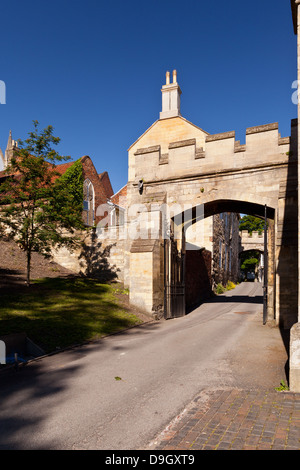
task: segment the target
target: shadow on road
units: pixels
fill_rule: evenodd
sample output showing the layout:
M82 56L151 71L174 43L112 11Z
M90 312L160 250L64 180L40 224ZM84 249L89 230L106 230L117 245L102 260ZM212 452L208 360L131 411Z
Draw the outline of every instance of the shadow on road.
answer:
M108 349L111 353L118 348L111 341L106 341L107 336L93 342L72 347L36 360L18 368L11 367L0 370L0 450L48 450L60 448L62 442L57 442L57 438L51 436L51 430L35 443L35 439L52 420L59 408L65 409L69 398L75 394L74 384L84 372L87 363L79 361L96 351ZM127 329L109 336L125 337L131 335L149 334L158 327L159 322L150 322ZM89 396L87 387L86 400Z
M261 295L252 296L242 295L227 295L225 296L219 296L211 297L213 298L207 300L207 303L236 303L259 304L263 304L263 296Z
M186 310L186 314L190 313L202 305L207 304L213 304L217 303L221 304L232 303L236 303L241 304L239 303L262 305L263 307L263 296L261 295L252 296L242 295L227 295L229 294L225 295L214 296L204 301L203 301L196 305L194 305L190 308Z

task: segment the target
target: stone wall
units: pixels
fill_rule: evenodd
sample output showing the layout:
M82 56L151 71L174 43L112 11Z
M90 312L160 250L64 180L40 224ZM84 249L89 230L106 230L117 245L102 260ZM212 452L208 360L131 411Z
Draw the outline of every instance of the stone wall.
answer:
M115 228L105 229L98 234L95 230L91 230L88 234L78 234L81 238L81 242L80 246L73 250L64 247L53 250L52 255L55 262L67 268L77 274L85 275L98 278L104 281L117 281L124 282L128 287L128 280L125 276L126 259L128 262L128 255L125 250L125 241L122 236L119 236L119 230L116 226Z
M187 311L188 311L195 307L203 301L211 296L212 290L212 257L210 251L204 249L200 250L186 250L186 274L185 285L186 289L185 294Z

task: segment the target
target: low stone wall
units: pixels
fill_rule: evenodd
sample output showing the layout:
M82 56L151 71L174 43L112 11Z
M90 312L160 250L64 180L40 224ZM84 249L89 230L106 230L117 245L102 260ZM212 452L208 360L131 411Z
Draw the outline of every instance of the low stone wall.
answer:
M118 229L113 227L112 229L105 229L97 235L97 232L91 232L89 236L82 234L81 246L73 250L63 247L52 251L54 261L62 266L67 268L75 273L99 278L105 281L113 280L125 282L125 243L123 239L118 237L116 231Z

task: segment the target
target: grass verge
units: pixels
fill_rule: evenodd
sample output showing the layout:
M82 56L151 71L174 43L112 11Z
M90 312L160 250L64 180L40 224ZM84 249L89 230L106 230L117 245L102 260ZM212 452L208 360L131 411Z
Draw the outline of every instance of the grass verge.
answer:
M1 293L0 318L0 329L1 335L20 332L26 332L27 336L47 353L91 340L129 328L142 322L137 316L133 314L118 301L116 288L112 285L102 284L95 279L77 278L67 279L57 278L51 279L47 278L34 281L32 286L21 292L13 292Z

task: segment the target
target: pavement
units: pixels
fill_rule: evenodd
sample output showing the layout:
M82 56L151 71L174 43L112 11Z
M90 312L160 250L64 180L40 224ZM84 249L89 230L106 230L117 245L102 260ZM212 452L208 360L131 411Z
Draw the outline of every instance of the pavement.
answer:
M285 391L259 390L223 389L221 390L203 390L183 412L152 442L146 450L166 451L229 450L300 450L300 394Z

